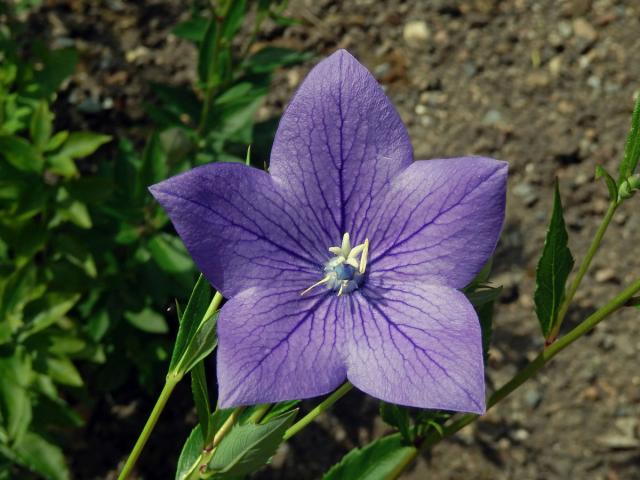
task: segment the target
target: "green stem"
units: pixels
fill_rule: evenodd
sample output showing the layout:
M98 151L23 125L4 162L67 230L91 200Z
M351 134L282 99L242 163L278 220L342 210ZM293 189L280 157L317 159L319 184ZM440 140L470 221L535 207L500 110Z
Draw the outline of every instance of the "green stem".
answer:
M599 248L605 233L613 217L615 212L619 205L617 201L611 201L607 211L597 231L573 281L567 291L564 299L559 309L555 324L549 335L547 344L553 342L557 337L562 323L566 315L570 305L596 253Z
M255 424L258 424L267 413L273 405L269 404L263 404L256 408L256 409L252 415L250 416L249 421Z
M153 430L169 398L175 387L181 379L171 375L166 378L165 384L147 421L130 454L117 480L123 480L127 479L133 469Z
M183 376L178 367L175 372L171 372L167 375L164 386L149 417L130 454L117 480L125 480L130 474L147 442L149 437L153 430L158 419L175 387L182 379ZM211 317L219 307L224 297L218 292L216 292L203 318L203 321Z
M341 398L353 388L353 385L347 381L313 409L304 417L289 428L285 433L283 438L285 441L295 435L309 424L319 415L330 408L333 404Z
M568 333L546 348L531 362L508 382L491 395L487 403L487 411L501 401L534 375L556 355L592 329L601 321L625 305L640 289L640 279L638 279L617 296L578 325ZM477 419L480 415L472 414L465 414L454 419L453 422L443 427L442 434L434 430L418 445L419 449L429 448L436 444L443 439L450 436ZM419 450L410 451L400 461L401 468L395 469L393 475L388 478L396 479L402 472L416 457Z

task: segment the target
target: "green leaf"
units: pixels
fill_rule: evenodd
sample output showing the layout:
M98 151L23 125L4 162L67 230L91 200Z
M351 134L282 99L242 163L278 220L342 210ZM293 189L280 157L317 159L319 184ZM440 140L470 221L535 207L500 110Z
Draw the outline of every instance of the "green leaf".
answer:
M0 359L0 417L3 421L5 430L9 438L13 441L19 441L25 435L31 421L32 415L31 401L28 390L29 381L31 369L25 357L20 355L13 355L15 356Z
M568 247L568 236L563 217L563 210L557 181L556 180L553 210L542 253L536 272L536 290L534 296L536 311L545 339L549 335L556 322L558 311L564 297L566 280L575 262Z
M620 183L634 173L640 157L640 95L638 95L636 99L632 116L631 127L627 137L623 158L619 168L620 173L618 183Z
M193 338L201 324L205 320L204 317L211 301L211 286L201 273L191 294L186 308L183 315L180 318L180 324L170 364L169 371L175 371L183 358L188 346L192 343Z
M57 155L74 159L84 158L92 154L102 145L110 141L111 140L111 136L90 132L71 132L63 144Z
M71 386L78 387L83 385L83 381L78 371L72 362L67 357L56 357L50 356L46 358L46 374L54 381L61 384Z
M24 139L16 136L1 135L0 138L0 154L12 165L19 170L27 172L41 172L44 165L44 159L40 154L37 149Z
M211 68L211 63L214 59L212 58L216 47L217 25L217 21L215 18L211 18L208 23L202 43L199 49L199 53L197 69L199 79L202 84L207 85L211 82L209 77Z
M223 474L229 477L246 475L255 471L268 462L275 452L282 441L283 435L292 422L297 414L297 410L275 418L264 424L256 424L248 423L244 425L236 425L223 439L216 449L215 453L207 468L213 472Z
M194 17L190 19L180 23L171 30L173 34L179 37L198 44L204 40L207 29L208 23L207 19L203 17Z
M203 438L208 442L209 438L210 410L209 397L205 373L205 368L203 362L201 361L195 365L191 371L191 389L198 416L200 426Z
M479 306L476 306L481 328L483 355L484 364L486 365L488 360L490 346L493 334L493 314L494 302L490 301Z
M299 52L295 50L277 47L265 47L247 59L244 66L250 71L254 73L269 73L280 67L289 66L303 62L311 58L312 54L305 52Z
M178 237L164 233L160 233L151 238L148 243L148 248L153 258L161 269L169 273L181 273L190 272L193 268L193 263L183 243Z
M502 286L494 287L486 286L481 287L471 292L465 294L469 300L475 307L479 307L487 303L495 301L499 297L501 293L503 288Z
M43 52L42 58L43 68L35 72L35 79L41 88L44 96L48 96L56 92L64 80L70 76L74 72L77 61L77 51L71 47Z
M264 417L261 422L264 423L282 414L290 411L300 403L300 400L292 400L280 402L275 404Z
M80 294L60 294L50 293L33 303L29 305L30 309L32 305L37 304L37 314L25 325L25 329L21 336L26 337L45 329L57 321L62 317L77 303L80 298Z
M61 147L64 142L68 139L69 135L69 131L60 131L53 135L47 143L43 150L46 152L56 150Z
M202 323L191 341L188 345L182 361L179 366L185 373L191 370L193 366L205 358L216 348L217 344L216 326L217 324L218 314L217 312Z
M323 476L323 480L385 480L392 478L392 474L398 472L398 468L406 458L416 452L416 447L405 445L400 434L394 434L377 440L360 449L355 449L349 452L339 463L335 465Z
M70 476L62 450L57 446L51 443L36 433L28 432L18 444L14 445L13 449L17 461L34 472L49 480L68 480Z
M596 165L595 176L596 179L604 178L607 186L610 200L616 201L618 197L618 187L615 180L613 178L601 165Z
M222 39L230 43L240 27L243 19L246 7L246 0L236 0L232 1L222 24Z
M162 334L168 332L168 326L164 317L150 308L145 308L139 312L134 312L128 311L124 313L124 316L128 322L137 328L145 332Z
M43 151L47 145L51 137L52 129L53 116L49 110L48 104L45 100L41 100L38 104L32 116L30 126L30 137L37 150Z
M181 451L177 466L175 480L186 480L193 471L198 467L198 463L204 444L200 425L197 425L191 432L184 445Z
M380 416L386 423L398 429L406 442L413 442L413 436L411 430L411 421L408 409L404 407L382 401L380 402Z

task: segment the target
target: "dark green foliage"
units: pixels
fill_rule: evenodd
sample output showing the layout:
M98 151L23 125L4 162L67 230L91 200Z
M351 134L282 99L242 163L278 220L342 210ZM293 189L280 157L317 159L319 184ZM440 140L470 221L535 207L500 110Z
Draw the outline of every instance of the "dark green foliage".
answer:
M563 217L563 210L558 185L556 181L552 214L546 237L542 255L539 261L536 273L536 290L534 296L536 311L543 334L547 338L555 324L560 306L564 297L566 281L574 263L572 255L568 247L568 236Z

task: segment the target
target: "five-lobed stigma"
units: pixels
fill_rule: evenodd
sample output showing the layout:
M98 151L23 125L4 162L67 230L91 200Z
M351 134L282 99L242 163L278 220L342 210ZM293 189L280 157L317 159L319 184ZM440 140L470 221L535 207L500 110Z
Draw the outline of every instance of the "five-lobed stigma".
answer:
M302 292L301 295L304 295L320 285L326 285L330 289L338 292L338 296L354 291L360 286L366 270L368 255L369 240L365 239L364 243L352 247L351 245L349 233L344 233L341 246L334 246L329 248L329 252L336 256L330 259L324 266L325 277Z

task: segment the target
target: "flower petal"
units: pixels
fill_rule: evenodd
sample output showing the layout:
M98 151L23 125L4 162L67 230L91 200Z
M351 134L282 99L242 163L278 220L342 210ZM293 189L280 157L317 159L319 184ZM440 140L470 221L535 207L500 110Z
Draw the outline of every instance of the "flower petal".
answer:
M346 324L347 377L357 387L373 396L393 403L423 408L485 413L483 362L480 327L476 313L464 295L457 290L444 286L408 284L402 288L387 288L369 283L366 288L353 292L350 306L351 314Z
M242 292L223 306L218 322L219 345L217 355L217 375L219 386L219 401L222 408L240 405L266 403L317 396L330 392L345 380L344 362L341 353L340 336L344 303L337 301L338 297L324 290L318 293L301 297L298 290L261 289L253 288Z
M274 142L271 154L270 173L289 187L302 204L316 211L318 223L338 241L344 233L349 232L361 221L369 210L372 198L379 194L395 175L411 164L413 153L407 132L398 114L372 75L346 51L340 50L321 62L309 73L283 115ZM354 244L360 243L365 239L355 238Z
M430 283L443 283L455 288L462 288L469 283L494 251L504 221L507 166L505 162L479 157L464 157L452 159L421 161L416 162L394 179L388 191L377 200L377 211L370 225L365 225L370 241L370 260L368 266L371 277L400 282L419 281Z
M326 241L312 222L300 221L301 214L275 185L272 178L266 172L239 164L213 164L199 167L150 187L151 192L168 213L176 229L199 268L217 290L228 298L243 290L254 286L295 287L304 289L322 277L322 265L326 258Z

